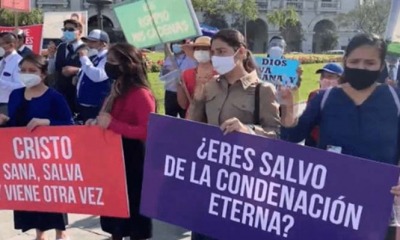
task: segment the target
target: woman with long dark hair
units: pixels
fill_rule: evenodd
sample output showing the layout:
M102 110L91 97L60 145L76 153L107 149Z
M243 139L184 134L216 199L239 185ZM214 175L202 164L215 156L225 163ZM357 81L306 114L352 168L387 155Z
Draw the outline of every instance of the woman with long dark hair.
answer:
M66 101L62 95L53 89L48 87L45 83L47 76L47 62L43 56L32 54L23 58L19 64L20 68L19 80L26 86L13 91L10 96L8 108L8 116L0 114L0 125L5 125L8 127L26 127L31 131L40 126L73 125L72 114ZM56 229L56 240L68 239L65 230L68 223L67 214L24 211L14 211L14 223L15 229L25 231L32 229L36 229L36 240L43 240L47 239L44 231Z
M121 218L101 217L101 226L104 231L112 234L112 240L121 240L125 237L129 236L131 240L139 240L152 238L152 224L150 219L140 214L139 212L143 175L145 147L145 143L147 132L147 126L150 113L156 112L156 101L150 89L147 77L145 62L140 51L133 46L127 43L119 43L109 48L105 70L108 76L114 80L111 93L106 100L102 110L97 118L88 120L86 124L93 125L97 125L105 129L108 129L122 135L125 161L126 175L128 190L130 213L130 218L125 219Z
M194 121L203 122L212 125L220 126L221 130L226 134L234 132L238 132L263 136L273 138L277 138L279 134L280 121L277 101L275 95L275 89L273 85L269 83L262 83L258 77L257 68L252 55L248 48L244 37L239 31L232 29L220 30L212 39L211 44L211 51L212 55L211 60L213 67L220 77L214 81L209 81L205 84L199 85L195 88L194 97L189 109L189 118ZM192 240L213 240L210 237L195 233L192 233Z

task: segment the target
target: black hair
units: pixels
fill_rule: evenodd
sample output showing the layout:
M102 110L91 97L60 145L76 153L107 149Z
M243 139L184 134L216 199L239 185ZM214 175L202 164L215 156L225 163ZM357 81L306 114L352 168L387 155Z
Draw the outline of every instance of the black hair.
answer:
M68 19L63 22L64 28L66 24L70 24L75 26L74 27L81 31L83 30L83 26L82 23L74 19Z
M2 38L5 43L10 44L8 43L12 43L16 44L17 43L17 39L18 39L17 35L11 32L4 32L0 34L0 38Z
M241 47L242 47L246 48L247 52L247 56L246 57L243 61L243 65L246 71L249 73L255 70L257 70L257 66L254 60L253 56L251 52L248 48L244 37L240 32L234 29L222 29L213 36L211 40L211 44L212 44L214 40L218 39L221 40L226 43L236 51Z
M373 34L366 33L362 33L357 35L351 39L346 49L344 57L348 57L354 50L362 46L368 45L369 46L373 46L379 49L380 53L380 58L382 65L386 62L385 61L387 53L387 44L384 39L383 39L377 35Z
M285 41L285 39L281 36L275 35L277 36L273 36L269 41L269 43L273 41L271 40L276 40L274 39L278 40L282 40Z
M22 58L22 59L19 63L19 67L21 67L24 62L29 62L33 64L40 69L41 73L47 75L48 65L46 58L38 54L32 53L31 53Z
M365 46L371 46L375 47L379 50L380 54L381 66L385 65L385 61L387 53L387 45L386 41L377 35L368 33L363 33L355 36L351 39L346 49L345 53L344 58L346 58L355 50L360 47ZM346 74L343 74L340 80L340 83L345 83L346 81L344 75ZM346 64L347 63L344 63L344 68Z

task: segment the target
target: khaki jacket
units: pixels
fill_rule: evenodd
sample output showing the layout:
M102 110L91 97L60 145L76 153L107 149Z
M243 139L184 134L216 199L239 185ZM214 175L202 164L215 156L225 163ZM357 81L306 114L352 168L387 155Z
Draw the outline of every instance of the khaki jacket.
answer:
M228 119L235 117L240 120L243 124L254 125L255 93L255 89L259 81L256 71L248 74L230 86L224 78L220 78L205 85L203 93L203 97L199 100L194 99L189 108L189 115L191 120L207 123L213 125L219 126ZM276 91L274 86L269 83L263 83L260 89L260 126L255 126L255 132L256 134L275 138L279 136L280 123L279 110L279 105L276 100Z

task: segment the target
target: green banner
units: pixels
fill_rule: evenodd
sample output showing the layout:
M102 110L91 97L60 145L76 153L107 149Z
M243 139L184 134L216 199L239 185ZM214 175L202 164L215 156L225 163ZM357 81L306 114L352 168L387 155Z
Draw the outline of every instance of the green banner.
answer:
M117 5L113 8L121 27L128 42L139 48L145 48L165 43L201 35L199 23L190 0L132 0L130 1L125 1L121 4Z

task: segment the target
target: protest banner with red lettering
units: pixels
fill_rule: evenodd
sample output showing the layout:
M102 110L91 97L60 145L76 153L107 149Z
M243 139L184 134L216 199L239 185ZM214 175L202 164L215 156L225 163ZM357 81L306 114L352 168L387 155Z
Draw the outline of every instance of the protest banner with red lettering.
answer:
M1 8L13 10L13 11L17 11L30 12L31 8L31 1L29 0L1 0Z
M42 33L43 25L39 24L41 25L31 25L18 27L18 28L23 30L25 34L26 38L25 45L31 49L34 53L40 54L42 41ZM10 27L0 26L0 32L11 32L15 30L15 27Z
M70 126L66 127L43 127L36 129L32 134L25 128L4 128L0 130L0 209L7 209L48 212L77 213L118 217L128 217L129 213L124 161L121 136L109 131L105 131L97 127L77 126Z

